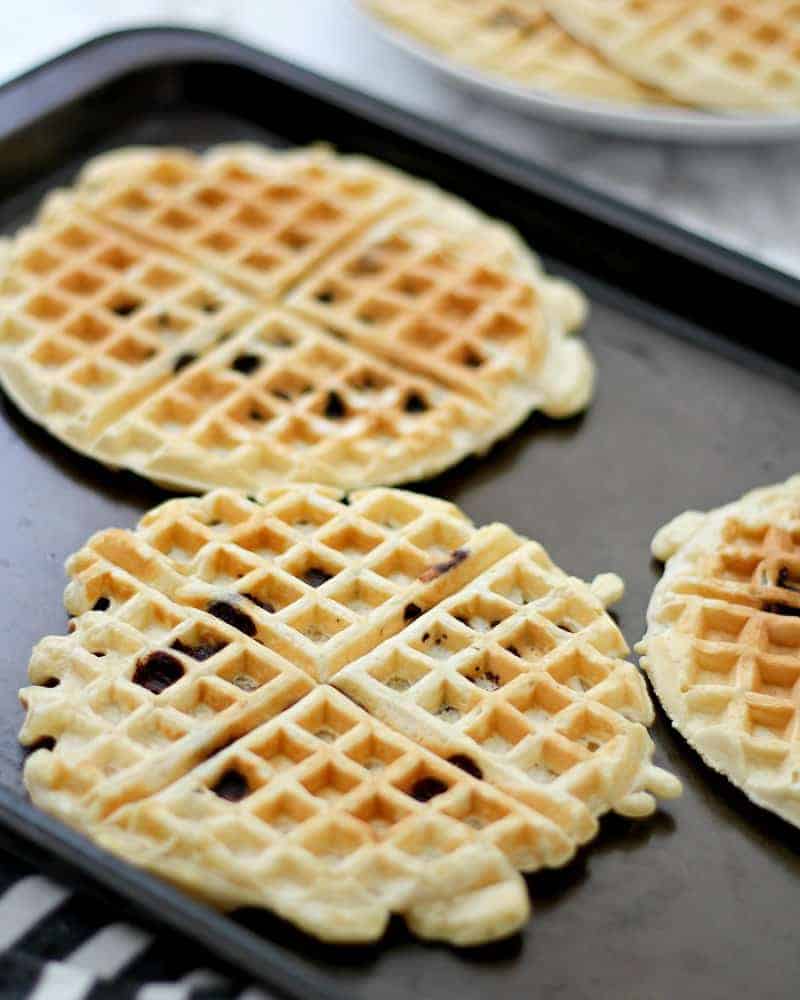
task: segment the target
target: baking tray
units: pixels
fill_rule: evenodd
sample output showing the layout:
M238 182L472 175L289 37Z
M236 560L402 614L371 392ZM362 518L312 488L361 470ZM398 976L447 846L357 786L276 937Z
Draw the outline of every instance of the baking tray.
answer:
M580 281L594 303L586 336L599 364L598 398L588 415L559 424L535 417L482 460L470 460L420 487L461 504L479 523L499 519L544 542L558 563L583 577L614 569L629 583L617 617L631 644L641 636L647 599L659 573L647 554L652 532L678 510L719 504L760 483L778 480L800 469L798 357L794 348L800 283L428 121L422 120L227 39L174 29L146 29L107 36L84 45L0 89L0 229L11 232L29 218L44 191L71 178L84 160L106 148L133 143L183 143L199 147L223 140L252 139L283 145L320 139L373 155L429 178L515 224L555 271ZM642 1000L794 997L800 965L796 928L800 922L800 833L758 808L706 768L660 716L654 731L661 761L684 780L685 796L645 823L606 818L597 842L566 868L528 879L536 913L525 932L499 945L467 951L420 944L396 920L380 946L350 949L321 946L266 913L220 916L100 850L27 804L19 778L23 757L15 737L23 715L16 699L33 643L45 634L64 632L62 560L102 526L130 526L165 494L131 475L111 472L69 451L4 403L0 407L2 466L0 558L4 586L0 610L0 818L9 837L42 864L80 873L80 883L113 891L119 908L134 906L139 918L190 936L224 959L263 980L278 996L461 999L484 997Z

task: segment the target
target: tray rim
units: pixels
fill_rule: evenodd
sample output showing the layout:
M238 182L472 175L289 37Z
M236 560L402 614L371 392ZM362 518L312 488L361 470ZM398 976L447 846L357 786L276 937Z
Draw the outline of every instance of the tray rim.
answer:
M282 59L220 35L198 30L156 26L125 29L94 37L29 70L0 86L0 144L59 108L127 74L165 64L200 62L231 63L274 77L387 128L398 126L402 136L542 194L580 213L629 232L657 246L789 302L800 303L800 280L590 189L562 178L549 169L509 155L500 163L496 152L461 132L456 132ZM48 852L94 882L115 892L149 919L188 934L218 955L288 996L342 1000L348 994L327 974L298 968L292 955L265 937L261 937L142 870L128 864L41 811L8 785L0 783L0 824L26 843ZM56 101L47 98L48 81L65 66L73 71L61 84ZM87 69L84 64L99 52L106 58Z
M5 785L0 784L0 825L23 842L49 852L84 876L123 898L126 904L138 910L146 921L160 923L206 946L223 960L237 965L288 997L296 997L302 1000L346 1000L346 994L333 985L325 974L306 971L296 965L294 958L267 939L256 934L156 877L99 847L87 838L32 806L28 799L21 798Z
M240 66L277 78L388 128L398 128L404 136L522 187L526 187L581 214L756 289L800 306L800 277L730 247L588 185L559 174L556 170L514 153L496 150L488 143L431 117L421 115L265 50L261 50L220 33L162 25L145 25L113 31L92 37L0 85L0 144L61 106L128 74L167 63L217 62ZM66 78L56 102L46 92L49 78L65 66L82 71L77 79ZM98 62L86 65L88 55Z

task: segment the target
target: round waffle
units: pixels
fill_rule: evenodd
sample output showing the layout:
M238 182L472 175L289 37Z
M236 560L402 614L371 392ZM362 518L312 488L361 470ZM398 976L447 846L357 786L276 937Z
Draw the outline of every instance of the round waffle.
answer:
M360 942L380 937L392 912L403 914L415 934L459 944L477 944L513 933L528 919L528 901L521 873L564 863L597 831L597 818L609 809L637 817L653 811L655 795L676 795L679 783L652 763L653 746L645 728L653 713L641 677L624 659L625 643L603 607L622 591L617 577L599 577L592 588L556 569L540 547L498 524L477 528L456 507L442 501L384 488L343 496L331 487L295 486L266 491L256 498L221 489L200 499L168 501L145 516L136 531L102 531L68 562L67 610L74 616L68 636L44 638L33 653L21 741L34 749L25 766L25 781L34 802L130 861L155 871L217 906L267 906L319 938Z
M131 149L108 154L87 165L74 191L53 193L45 202L35 223L5 246L0 274L0 380L23 411L67 444L108 464L131 469L173 488L200 491L221 485L255 491L286 481L317 481L345 488L414 480L433 475L508 433L536 408L558 418L581 410L591 397L594 367L583 345L565 335L585 318L585 301L571 285L544 277L537 260L514 232L437 189L362 158L337 156L323 148L285 153L244 145L220 147L201 157L182 150Z
M675 519L654 537L653 554L668 565L654 593L648 610L648 632L638 648L655 689L673 723L710 766L724 774L754 801L800 827L800 559L800 476L784 484L757 490L740 500L706 514L690 512Z
M483 72L502 77L521 85L574 97L634 104L668 104L667 96L641 83L609 64L593 49L576 40L546 11L546 4L536 0L370 0L363 0L363 5L383 21L442 53L448 58Z
M793 0L761 0L757 3L723 0L544 0L544 6L579 40L597 49L612 65L640 81L654 85L680 101L715 110L751 109L772 112L787 112L800 108L800 6Z

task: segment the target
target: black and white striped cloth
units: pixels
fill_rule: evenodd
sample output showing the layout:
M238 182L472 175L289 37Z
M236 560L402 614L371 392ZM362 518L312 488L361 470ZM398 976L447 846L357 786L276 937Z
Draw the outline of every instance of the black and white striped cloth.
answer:
M268 993L236 975L209 967L209 953L188 941L158 940L156 935L124 921L115 921L107 904L38 873L32 866L9 852L0 850L0 997L4 1000L273 1000Z

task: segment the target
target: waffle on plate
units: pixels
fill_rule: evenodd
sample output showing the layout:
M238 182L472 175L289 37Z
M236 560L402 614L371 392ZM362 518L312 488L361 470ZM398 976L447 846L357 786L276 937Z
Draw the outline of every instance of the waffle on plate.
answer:
M794 0L607 0L543 0L548 10L578 39L599 51L613 66L683 102L716 111L749 110L777 113L796 111L800 105L800 8Z
M394 29L399 30L457 63L506 80L514 84L569 97L637 105L670 103L666 94L638 81L603 58L596 49L578 40L553 17L542 0L363 0L364 7Z

